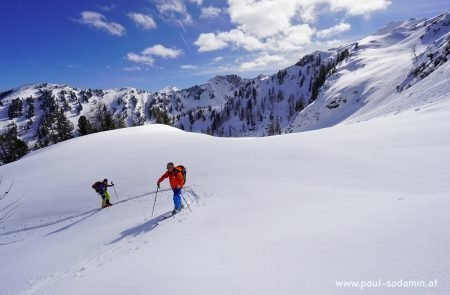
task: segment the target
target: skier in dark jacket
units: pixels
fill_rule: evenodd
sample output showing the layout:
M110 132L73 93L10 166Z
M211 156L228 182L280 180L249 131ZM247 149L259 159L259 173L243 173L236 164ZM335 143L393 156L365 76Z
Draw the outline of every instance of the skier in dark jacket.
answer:
M180 170L171 162L167 164L167 171L161 176L157 182L158 189L160 186L160 184L164 179L169 178L170 185L172 189L174 194L173 199L175 208L174 209L172 213L174 214L178 212L182 209L181 194L181 190L184 184L184 179L182 174Z
M108 180L104 178L103 182L98 181L92 186L96 191L102 198L102 208L108 207L113 205L110 202L110 196L107 190L108 187L111 187L115 185L111 182L111 184L108 184Z

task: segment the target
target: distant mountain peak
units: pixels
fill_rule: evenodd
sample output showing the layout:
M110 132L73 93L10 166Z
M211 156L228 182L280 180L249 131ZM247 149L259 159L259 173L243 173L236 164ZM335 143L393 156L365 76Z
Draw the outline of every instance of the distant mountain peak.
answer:
M158 92L168 94L181 90L178 87L174 86L167 86L163 88L158 91Z

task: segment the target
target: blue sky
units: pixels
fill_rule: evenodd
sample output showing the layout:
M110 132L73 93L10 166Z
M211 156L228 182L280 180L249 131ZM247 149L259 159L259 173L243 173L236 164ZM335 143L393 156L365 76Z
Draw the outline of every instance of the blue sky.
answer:
M432 17L450 8L447 0L374 0L368 1L346 0L230 0L226 1L206 0L119 0L115 1L95 0L1 0L0 5L0 67L1 71L0 90L5 90L24 84L41 82L64 83L80 87L100 88L135 87L148 90L157 90L167 86L186 87L203 82L218 74L234 73L251 78L260 73L270 73L295 62L303 55L314 50L330 48L356 40L369 34L393 20L401 20L413 17Z

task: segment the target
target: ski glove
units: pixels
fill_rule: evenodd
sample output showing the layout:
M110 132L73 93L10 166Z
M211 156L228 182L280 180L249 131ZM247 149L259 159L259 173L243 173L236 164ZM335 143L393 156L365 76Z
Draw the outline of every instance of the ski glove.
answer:
M158 181L157 186L157 188L160 189L160 183Z

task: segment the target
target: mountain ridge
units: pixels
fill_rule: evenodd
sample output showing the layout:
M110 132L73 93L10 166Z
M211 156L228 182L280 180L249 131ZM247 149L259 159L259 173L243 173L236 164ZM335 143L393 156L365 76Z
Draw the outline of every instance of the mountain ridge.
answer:
M57 136L52 139L50 135L59 135L60 131L54 126L64 124L70 129L66 137L74 137L94 132L153 123L167 124L188 131L204 133L223 137L262 136L310 130L357 120L359 116L381 109L393 100L408 100L403 93L413 91L424 93L423 87L433 88L435 83L418 83L432 75L435 81L448 81L448 56L450 52L450 10L430 19L418 19L394 22L355 43L324 51L317 51L303 56L297 63L269 76L261 75L254 78L244 78L233 74L216 76L202 84L183 89L169 87L154 92L134 88L96 89L72 87L66 84L39 83L25 85L0 93L0 131L4 132L12 122L17 128L18 137L24 140L30 148L37 149L61 141ZM80 117L84 117L83 121L87 129L82 132L79 127ZM445 95L448 90L444 84L441 93ZM55 113L64 113L62 117Z

